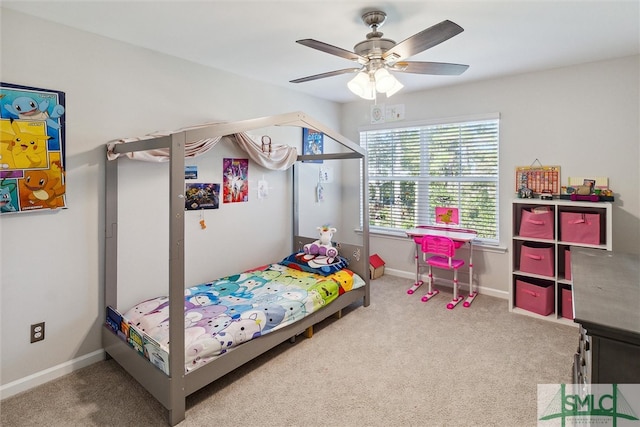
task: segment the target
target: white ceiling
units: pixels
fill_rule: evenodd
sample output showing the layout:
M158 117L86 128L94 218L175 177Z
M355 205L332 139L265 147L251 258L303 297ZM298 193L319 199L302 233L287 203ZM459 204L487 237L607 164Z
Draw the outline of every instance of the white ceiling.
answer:
M289 83L291 79L356 66L348 60L297 44L298 39L311 38L351 51L356 43L364 40L369 30L360 18L363 10L380 9L387 13L387 21L380 29L385 37L399 42L426 28L448 19L462 26L465 31L441 44L414 56L408 60L469 64L470 68L460 76L434 76L397 73L407 92L631 55L640 54L640 1L590 0L483 1L479 0L415 1L326 1L291 0L287 1L211 1L178 0L174 1L1 1L1 6L205 65L337 102L346 102L358 99L345 88L351 73L304 83Z

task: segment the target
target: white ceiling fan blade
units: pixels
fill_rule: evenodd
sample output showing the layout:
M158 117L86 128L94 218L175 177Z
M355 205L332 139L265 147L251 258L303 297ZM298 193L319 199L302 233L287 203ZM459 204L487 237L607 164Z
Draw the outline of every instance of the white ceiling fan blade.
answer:
M344 69L332 71L300 78L290 81L290 83L300 83L319 79L349 73L354 73L358 72L362 70L362 68L347 68L349 69Z
M459 75L466 71L469 67L468 65L450 63L430 62L401 61L395 64L391 67L388 68L393 71L418 74L441 75Z
M383 59L388 63L392 63L407 58L437 45L447 40L464 31L463 28L449 20L445 20L414 35L400 42L383 54Z
M362 56L355 53L332 45L312 39L302 39L295 42L308 47L350 60L359 62L365 64L369 60Z

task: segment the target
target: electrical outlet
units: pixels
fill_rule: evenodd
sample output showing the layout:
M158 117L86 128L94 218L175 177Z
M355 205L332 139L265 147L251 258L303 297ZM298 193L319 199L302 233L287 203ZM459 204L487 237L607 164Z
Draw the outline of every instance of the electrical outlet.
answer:
M42 323L32 324L30 328L30 342L33 343L44 340L45 336L45 322L40 322Z

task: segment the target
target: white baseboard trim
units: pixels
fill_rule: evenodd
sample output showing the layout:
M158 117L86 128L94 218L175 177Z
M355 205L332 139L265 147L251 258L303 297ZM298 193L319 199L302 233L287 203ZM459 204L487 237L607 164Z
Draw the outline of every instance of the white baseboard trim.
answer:
M477 289L478 293L486 295L503 299L509 299L509 295L507 291L500 290L488 287L478 286ZM385 274L408 279L415 280L416 274L415 272L410 272L399 270L385 268ZM436 279L437 283L453 288L453 280ZM463 283L460 279L460 284L463 290L468 290L468 283ZM426 280L426 275L421 279Z
M33 374L28 376L0 386L0 400L10 397L22 392L43 384L72 372L103 360L105 359L105 351L101 349L85 355Z

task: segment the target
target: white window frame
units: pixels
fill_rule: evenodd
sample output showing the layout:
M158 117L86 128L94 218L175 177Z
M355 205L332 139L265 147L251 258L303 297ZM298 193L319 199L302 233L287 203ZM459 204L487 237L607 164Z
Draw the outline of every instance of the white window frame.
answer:
M496 236L482 235L477 239L480 244L487 245L498 245L500 240L499 215L499 173L500 117L499 113L412 122L395 122L384 125L367 126L359 128L361 145L367 149L367 132L376 133L383 131L398 131L418 128L425 132L429 129L435 129L443 125L450 125L471 126L475 123L496 121L495 139L495 170L490 174L467 176L436 176L424 174L426 153L425 146L429 143L421 137L419 144L420 148L420 174L411 176L395 175L376 175L372 169L377 161L370 156L375 155L373 151L367 155L369 168L368 175L369 182L391 181L397 183L415 181L417 186L421 183L447 183L447 185L461 185L484 182L490 183L490 192L495 195L495 221L492 225ZM421 224L433 223L435 219L433 205L443 205L433 200L429 200L428 192L422 185L413 196L414 200L415 218L410 219L412 223L408 228ZM383 227L370 220L370 232L375 233L404 234L405 228L395 227ZM460 204L460 199L447 204L451 206L458 206L461 210L461 227L478 229L472 218L465 214L464 210ZM371 204L373 196L369 188L369 209L370 215L375 215L376 209ZM462 156L460 158L469 160L470 156ZM484 229L492 232L490 225ZM360 202L362 207L363 200L361 192Z

